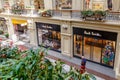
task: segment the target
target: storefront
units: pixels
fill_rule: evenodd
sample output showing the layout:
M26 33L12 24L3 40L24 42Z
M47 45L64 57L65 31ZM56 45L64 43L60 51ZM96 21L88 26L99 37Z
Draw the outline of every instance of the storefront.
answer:
M12 23L14 28L14 32L17 36L19 40L25 42L29 43L30 42L29 37L29 32L27 24L27 20L13 19L12 18Z
M85 58L91 61L102 64L103 65L110 67L113 67L114 65L115 53L116 51L117 33L114 32L102 31L89 29L77 28L74 27L73 30L73 39L74 43L73 41L74 46L73 51L75 52L73 52L75 57L81 57L83 54Z
M6 33L8 33L8 30L5 18L0 17L0 35L1 33L1 32Z
M61 52L61 37L60 30L61 32L60 27L60 25L53 24L43 23L36 22L37 34L38 41L38 45L41 46L41 45L47 48L49 47L51 49L56 51Z

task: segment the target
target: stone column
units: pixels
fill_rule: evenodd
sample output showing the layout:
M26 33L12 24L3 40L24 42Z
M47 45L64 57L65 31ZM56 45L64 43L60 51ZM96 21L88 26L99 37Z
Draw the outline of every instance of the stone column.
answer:
M120 32L118 32L117 42L116 49L115 61L114 68L117 78L119 76L120 78Z
M0 0L0 10L2 7L2 1Z
M108 7L107 0L104 0L104 10L108 10Z
M9 38L12 39L12 35L14 34L14 27L12 23L12 21L10 17L4 18L6 19L7 29L8 27Z
M118 59L118 68L116 68L116 75L118 80L120 80L120 41L119 43L119 55L117 61Z
M71 29L70 22L64 22L63 20L61 28L61 48L62 54L72 57L72 53L71 55L72 51L72 38Z
M28 25L28 31L30 32L28 32L30 39L30 44L37 46L37 38L36 31L36 27L35 23L33 19L29 19L28 21L27 19Z
M113 6L113 11L120 11L120 0L112 0Z

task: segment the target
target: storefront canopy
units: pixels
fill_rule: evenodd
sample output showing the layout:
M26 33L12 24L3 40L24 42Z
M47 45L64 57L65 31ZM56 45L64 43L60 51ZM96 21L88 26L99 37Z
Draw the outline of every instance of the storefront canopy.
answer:
M16 19L12 19L12 23L15 24L23 24L27 23L27 20L22 20Z

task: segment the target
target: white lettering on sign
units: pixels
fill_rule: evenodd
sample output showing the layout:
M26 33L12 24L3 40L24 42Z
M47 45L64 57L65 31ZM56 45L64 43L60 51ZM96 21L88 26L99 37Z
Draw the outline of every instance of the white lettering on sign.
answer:
M102 35L101 34L96 32L84 31L84 34L89 35L97 36L101 37Z
M84 31L84 34L91 35L91 33L87 31Z

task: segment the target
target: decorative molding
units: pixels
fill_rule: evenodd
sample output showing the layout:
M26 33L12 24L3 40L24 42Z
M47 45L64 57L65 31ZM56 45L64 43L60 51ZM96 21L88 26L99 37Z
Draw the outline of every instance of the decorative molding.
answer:
M72 35L73 34L61 33L61 35L63 35L71 37Z

